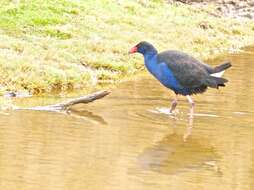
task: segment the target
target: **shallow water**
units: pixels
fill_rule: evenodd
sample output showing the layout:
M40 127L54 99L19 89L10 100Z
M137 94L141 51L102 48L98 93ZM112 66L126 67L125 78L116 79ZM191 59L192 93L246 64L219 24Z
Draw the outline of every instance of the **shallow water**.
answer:
M17 111L1 112L0 117L0 189L23 190L31 189L64 190L77 190L84 189L88 190L115 189L147 190L161 189L188 190L192 189L199 190L221 189L226 190L236 189L242 190L253 189L254 185L254 80L254 49L248 49L244 53L232 55L209 62L214 65L225 59L233 61L233 67L224 74L230 81L226 87L219 90L210 89L206 94L195 96L196 106L194 120L188 118L189 106L184 97L181 98L178 107L179 112L176 117L168 116L168 109L173 93L164 88L150 76L143 77L135 81L123 83L107 97L90 104L76 106L70 115L49 112L21 110ZM62 100L56 97L33 97L21 99L12 99L16 105L30 106L48 104Z

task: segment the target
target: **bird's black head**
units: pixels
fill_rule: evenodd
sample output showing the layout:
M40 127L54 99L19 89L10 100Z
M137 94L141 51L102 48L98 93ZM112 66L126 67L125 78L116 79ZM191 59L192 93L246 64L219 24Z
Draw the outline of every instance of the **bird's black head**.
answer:
M157 51L153 45L148 42L144 41L143 41L139 43L135 46L130 49L129 53L132 54L137 52L143 54L143 55L150 54L157 54Z

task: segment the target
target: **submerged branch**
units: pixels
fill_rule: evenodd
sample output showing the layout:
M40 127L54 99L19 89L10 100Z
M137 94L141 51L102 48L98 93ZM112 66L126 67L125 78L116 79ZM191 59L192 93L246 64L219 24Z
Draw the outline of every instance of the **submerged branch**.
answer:
M84 96L72 99L65 102L51 105L44 106L40 106L29 108L24 108L26 109L33 110L50 111L64 111L69 110L71 106L82 103L85 104L92 102L98 99L100 99L104 97L109 94L110 94L110 92L105 90L106 91L101 91L97 92Z

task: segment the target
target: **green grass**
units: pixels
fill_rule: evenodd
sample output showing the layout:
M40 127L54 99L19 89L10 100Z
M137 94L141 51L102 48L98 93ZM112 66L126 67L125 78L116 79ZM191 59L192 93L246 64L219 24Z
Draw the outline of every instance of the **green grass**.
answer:
M177 49L182 50L202 59L210 58L229 50L236 50L244 46L254 43L254 22L246 19L241 21L227 18L217 18L208 14L206 10L199 10L186 5L171 5L159 0L146 3L135 0L116 1L108 0L22 0L18 2L2 0L0 8L0 76L1 83L0 92L8 90L27 90L33 93L42 93L54 90L63 90L86 88L100 84L118 82L137 73L142 69L143 61L141 56L129 56L127 53L130 47L143 40L151 41L159 50L170 49ZM206 30L199 26L203 24L207 25Z

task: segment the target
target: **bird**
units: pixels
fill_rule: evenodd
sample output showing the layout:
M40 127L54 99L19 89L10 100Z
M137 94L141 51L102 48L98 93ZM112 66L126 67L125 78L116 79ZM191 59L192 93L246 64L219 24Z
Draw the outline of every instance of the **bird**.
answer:
M226 62L215 67L212 67L207 64L200 61L188 54L181 51L175 50L168 50L158 53L157 49L150 43L146 41L141 41L136 45L129 50L129 54L138 53L142 54L144 58L144 62L147 69L155 78L159 80L162 85L170 89L175 92L175 97L172 102L169 110L170 114L173 114L176 108L177 104L178 95L186 96L188 101L190 105L190 117L193 117L194 113L194 108L195 104L191 96L195 94L204 93L208 87L215 88L224 87L228 80L222 77L223 72L232 66L230 62Z

